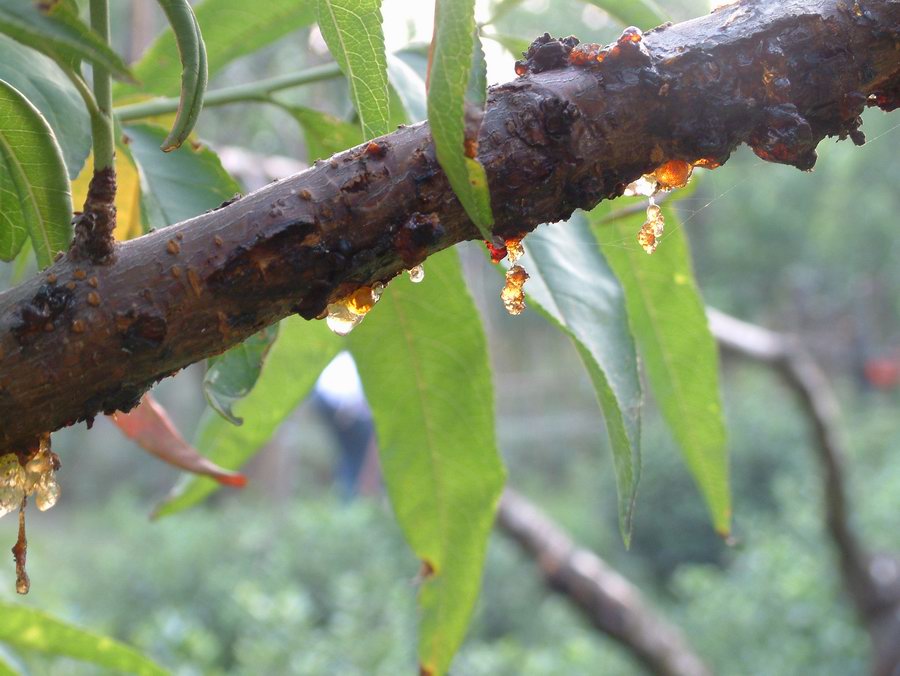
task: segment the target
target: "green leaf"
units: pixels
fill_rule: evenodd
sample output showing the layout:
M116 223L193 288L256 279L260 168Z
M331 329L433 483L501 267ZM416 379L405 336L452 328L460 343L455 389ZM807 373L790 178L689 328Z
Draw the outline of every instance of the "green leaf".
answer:
M338 152L348 149L361 143L363 139L359 127L322 112L299 106L282 105L283 108L295 118L303 130L308 152L307 160L310 164L318 159L327 158Z
M405 123L416 123L427 119L427 97L424 81L414 69L408 65L405 61L393 54L387 54L388 76L393 95L405 112L404 119ZM392 107L394 102L392 97Z
M65 76L51 59L0 34L0 78L17 89L39 110L52 128L62 150L69 177L76 178L91 149L91 132L90 119L81 97L69 79Z
M274 324L253 335L242 343L232 348L222 355L208 359L209 367L203 380L203 390L208 403L219 414L234 425L243 425L243 419L234 415L232 408L235 403L249 394L258 380L263 364L278 335L278 324Z
M62 154L51 129L39 111L15 88L0 79L0 259L11 260L21 248L27 235L31 237L39 267L48 267L57 252L67 250L72 237L71 219L73 214L68 178Z
M381 465L393 509L409 543L427 570L420 591L421 620L419 646L420 661L432 674L444 673L464 636L478 593L486 545L504 480L504 470L496 448L491 377L484 333L475 307L463 281L457 253L449 249L427 259L425 280L416 286L404 276L393 281L376 307L349 337L377 428Z
M358 113L364 137L371 138L389 133L389 101L387 67L382 29L382 19L379 0L318 0L318 21L320 29L332 55L338 63L348 80L351 98Z
M428 117L438 160L465 211L487 241L492 239L491 227L493 223L487 179L483 166L476 160L466 156L464 146L466 132L465 117L465 98L472 70L474 22L474 2L470 0L438 0L436 7L436 26L433 57L428 97Z
M636 244L636 235L643 220L642 214L599 225L606 208L600 207L591 212L594 233L608 262L618 277L624 290L629 317L655 398L683 453L688 467L703 494L717 531L726 535L730 530L731 504L728 474L727 443L719 389L717 348L709 329L703 303L694 279L687 242L676 213L669 208L662 208L668 226L655 253L650 257Z
M3 659L0 656L0 676L19 676L19 671L15 669Z
M531 276L525 287L529 297L564 332L572 338L588 370L606 420L607 433L612 447L619 500L620 527L626 544L630 541L634 503L640 472L640 413L642 398L635 347L629 327L624 294L618 281L597 247L596 242L584 218L577 214L568 223L539 227L523 241L526 254L520 262Z
M160 147L167 134L164 128L148 124L139 124L125 127L124 132L129 140L128 146L138 167L141 179L142 204L150 226L158 228L177 223L219 206L241 191L239 185L222 167L217 155L206 147L189 144L169 153L160 152Z
M488 25L497 21L521 4L522 4L523 0L501 0L497 2L493 8L492 14L488 20L483 25ZM632 0L623 0L627 2Z
M208 80L207 58L206 49L199 25L190 4L187 0L158 0L166 15L175 36L182 67L179 108L171 131L162 144L162 150L168 152L179 147L190 134L200 114Z
M206 46L207 66L209 77L217 73L227 64L240 57L254 52L296 30L315 22L315 0L292 0L288 2L262 2L250 4L245 0L205 0L194 7L197 21L202 30ZM138 91L170 96L179 91L180 83L181 65L177 56L175 36L171 29L166 29L153 43L134 67L134 72L142 87L118 87L115 92L117 98Z
M475 107L479 110L483 110L486 104L487 94L487 68L482 44L477 31L475 31L473 39L473 45L469 78L465 98L466 104Z
M311 390L322 370L342 347L341 339L329 332L324 322L310 322L295 316L282 320L278 339L270 351L258 381L249 395L235 404L234 413L247 421L238 428L210 410L206 411L199 425L194 444L198 451L216 464L229 469L237 469L257 452L271 437L277 428ZM155 517L166 516L196 505L221 487L210 478L186 475L156 512Z
M131 75L123 60L93 31L78 18L77 14L64 7L59 11L41 11L39 3L16 0L0 0L0 33L5 33L15 40L41 52L70 67L82 60L104 67L115 77L130 80Z
M529 48L531 44L529 40L508 35L493 33L487 33L482 31L480 36L498 43L511 53L514 58L519 59L523 58L524 54Z
M645 31L666 22L666 14L654 0L584 0L605 11L613 18L626 26L635 26Z
M0 601L0 640L21 649L31 650L53 655L70 657L119 672L154 676L169 673L133 648L109 638L86 631L52 616L31 608Z

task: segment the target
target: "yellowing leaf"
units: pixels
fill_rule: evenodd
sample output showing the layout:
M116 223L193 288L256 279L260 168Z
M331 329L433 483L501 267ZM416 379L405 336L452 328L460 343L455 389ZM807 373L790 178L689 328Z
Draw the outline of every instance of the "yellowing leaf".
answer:
M116 197L117 223L114 235L117 240L127 240L140 236L143 232L140 208L140 183L137 169L126 153L119 151L116 155L117 189ZM71 188L73 202L78 210L85 202L90 181L93 174L93 156L91 153L78 176L72 181Z

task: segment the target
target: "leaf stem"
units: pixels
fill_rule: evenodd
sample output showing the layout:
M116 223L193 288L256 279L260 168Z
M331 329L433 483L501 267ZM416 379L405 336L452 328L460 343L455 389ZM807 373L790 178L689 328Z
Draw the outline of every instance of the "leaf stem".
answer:
M101 115L97 102L90 87L81 75L70 68L60 66L64 73L72 83L83 100L92 120L97 116Z
M94 160L94 171L114 168L115 147L114 128L112 121L112 81L110 72L104 67L95 63L92 65L93 79L93 90L99 114L91 114L92 125ZM90 0L90 14L91 26L108 45L110 43L109 0Z
M240 102L257 101L268 102L270 94L280 90L331 79L341 76L341 71L337 63L329 63L300 71L278 76L250 83L221 88L207 93L204 99L204 107L217 106ZM114 112L120 122L126 122L157 115L169 114L178 110L179 98L161 98L117 107Z

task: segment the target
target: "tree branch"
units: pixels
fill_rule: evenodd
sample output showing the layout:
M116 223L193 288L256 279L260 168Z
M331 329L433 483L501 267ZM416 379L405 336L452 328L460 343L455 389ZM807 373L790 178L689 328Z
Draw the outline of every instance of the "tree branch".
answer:
M694 654L679 630L647 607L640 593L634 586L591 551L577 547L566 534L533 504L508 487L502 497L498 510L497 526L535 560L548 586L571 601L594 626L620 643L652 673L664 676L706 676L711 673L699 657Z
M860 541L852 525L845 486L845 459L847 455L839 429L839 404L827 378L808 351L799 343L785 336L745 322L710 308L707 312L711 330L722 348L731 353L769 365L793 392L812 427L814 438L813 448L823 475L823 494L826 530L836 551L844 587L873 638L877 674L893 674L900 663L900 565L895 557L871 554Z
M385 282L436 251L479 236L452 193L435 157L427 123L406 127L265 188L226 207L117 246L115 263L101 266L66 256L35 278L0 295L0 450L22 450L34 444L39 434L103 413L130 409L153 383L204 357L221 352L265 326L295 312L309 319L320 316L327 304L363 285ZM525 77L492 88L479 135L478 156L487 171L498 237L516 236L622 194L626 184L669 160L725 162L739 143L748 143L764 159L810 168L817 143L829 134L861 141L858 115L867 103L891 110L900 104L900 4L894 0L792 0L773 2L755 0L724 7L708 16L649 32L641 42L624 41L602 61L579 65L569 63L570 42L537 40L528 54Z

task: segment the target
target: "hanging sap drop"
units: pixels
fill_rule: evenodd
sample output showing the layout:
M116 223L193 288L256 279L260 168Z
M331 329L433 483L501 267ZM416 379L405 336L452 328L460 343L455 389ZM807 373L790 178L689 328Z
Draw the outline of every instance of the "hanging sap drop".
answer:
M652 227L649 227L647 223L645 223L638 232L638 243L648 255L654 253L658 245L658 240Z
M654 253L664 232L664 228L665 224L663 215L659 206L655 203L652 196L646 212L647 218L638 233L638 243L648 255Z
M363 319L364 315L353 313L347 306L342 303L333 303L328 305L327 310L326 324L331 331L340 336L344 336L350 333Z
M0 517L18 509L25 495L26 474L15 453L9 453L0 457Z
M46 511L53 507L58 501L60 494L60 487L54 475L52 472L43 475L37 484L34 491L35 499L35 504L40 511Z
M522 266L515 265L506 272L506 283L504 287L501 291L501 299L508 313L513 316L521 314L525 308L525 295L523 287L529 276Z
M348 296L327 306L326 325L335 333L342 336L346 335L355 328L375 305L383 293L384 287L382 283L376 283L371 286L362 286Z
M660 188L664 190L670 190L676 188L684 187L690 179L693 167L690 163L680 160L671 160L659 166L654 172L653 176L658 183Z
M411 282L416 284L420 283L424 280L425 274L424 268L422 265L418 265L408 270L409 278Z
M644 175L626 186L623 195L626 196L645 196L649 197L656 193L658 187L655 179L649 175Z
M346 298L344 303L352 313L363 316L372 309L379 298L383 287L376 291L372 287L364 286L356 290Z
M505 240L505 247L508 259L510 263L515 264L522 255L524 255L524 250L521 238L517 239L509 239Z

